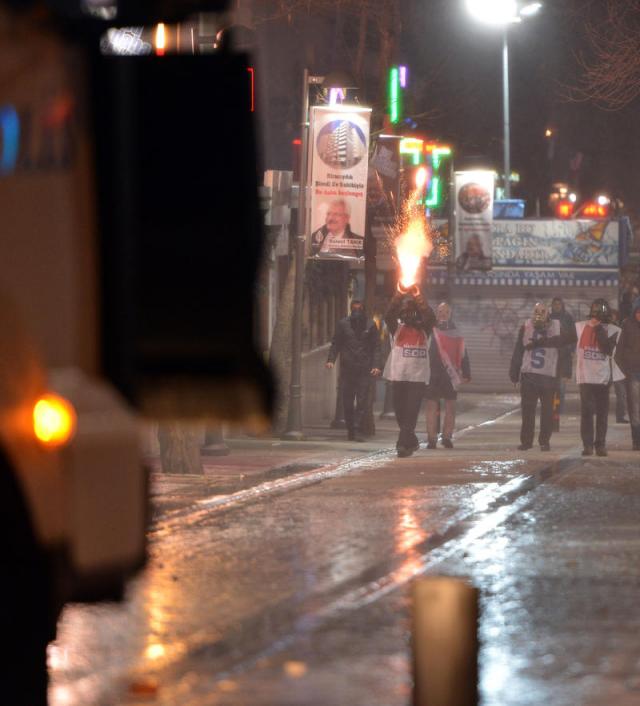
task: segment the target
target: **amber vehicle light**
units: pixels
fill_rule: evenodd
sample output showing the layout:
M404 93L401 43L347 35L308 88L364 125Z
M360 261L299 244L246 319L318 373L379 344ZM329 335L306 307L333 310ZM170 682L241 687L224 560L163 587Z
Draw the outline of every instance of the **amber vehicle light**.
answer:
M33 410L33 421L35 437L45 446L56 447L64 445L73 437L76 427L76 413L71 403L63 397L53 394L48 394L41 397L36 403Z

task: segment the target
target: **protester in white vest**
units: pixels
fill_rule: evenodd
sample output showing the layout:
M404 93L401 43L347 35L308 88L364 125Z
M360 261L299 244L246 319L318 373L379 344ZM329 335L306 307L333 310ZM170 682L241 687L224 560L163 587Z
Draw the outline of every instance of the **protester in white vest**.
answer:
M609 407L609 388L613 381L625 377L612 360L621 329L611 323L611 310L606 300L599 298L592 302L589 320L576 323L577 344L576 357L576 381L579 386L581 409L581 434L583 445L582 456L591 456L595 451L598 456L607 456L606 441ZM595 417L595 435L594 432L594 415Z
M415 429L426 384L430 378L428 349L430 336L435 323L435 314L423 298L418 287L414 285L409 293L397 293L392 300L384 320L391 337L391 349L385 368L383 376L392 383L392 389L394 408L399 428L399 434L396 446L398 457L407 457L420 447L415 433Z
M531 318L526 320L520 328L511 360L510 375L512 383L520 385L522 419L519 450L532 449L535 430L535 417L538 400L540 401L540 426L538 439L541 451L549 451L553 425L553 396L559 389L558 365L559 355L559 348L575 341L575 331L562 327L559 319L550 319L549 309L544 303L536 302Z

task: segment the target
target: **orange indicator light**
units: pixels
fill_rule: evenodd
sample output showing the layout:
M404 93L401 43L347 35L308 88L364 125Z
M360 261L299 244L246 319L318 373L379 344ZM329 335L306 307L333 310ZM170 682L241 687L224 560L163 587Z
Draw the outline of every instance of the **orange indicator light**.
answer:
M57 447L66 444L72 437L75 432L77 419L75 410L69 401L62 397L54 394L48 394L41 397L36 403L33 410L33 419L34 433L37 439L43 444L50 447Z

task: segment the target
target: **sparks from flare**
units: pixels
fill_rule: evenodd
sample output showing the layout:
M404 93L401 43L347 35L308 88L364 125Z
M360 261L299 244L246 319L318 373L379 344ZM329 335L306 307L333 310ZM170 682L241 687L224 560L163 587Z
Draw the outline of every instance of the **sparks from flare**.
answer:
M398 218L392 231L391 236L396 253L396 257L400 267L400 284L405 290L417 283L419 269L422 258L427 258L432 250L430 231L424 212L420 204L421 191L415 190L405 202L401 214Z

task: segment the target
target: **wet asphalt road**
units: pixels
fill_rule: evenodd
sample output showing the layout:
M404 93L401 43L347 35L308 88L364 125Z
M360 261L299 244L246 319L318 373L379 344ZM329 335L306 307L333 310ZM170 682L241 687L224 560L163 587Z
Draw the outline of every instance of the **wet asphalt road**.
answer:
M408 583L424 573L465 576L482 591L480 672L482 704L494 706L640 704L640 532L640 454L629 452L628 428L610 425L611 455L605 459L579 457L576 414L563 420L563 431L552 439L553 452L516 452L520 414L499 414L513 408L513 397L475 415L473 426L457 437L455 450L420 451L411 459L397 459L379 446L355 451L348 444L332 444L331 463L322 468L240 487L237 491L185 504L168 503L152 528L149 566L132 586L124 605L69 606L62 617L57 641L50 648L52 683L50 702L55 706L157 704L164 706L319 705L399 706L411 702ZM498 420L479 427L482 416Z

